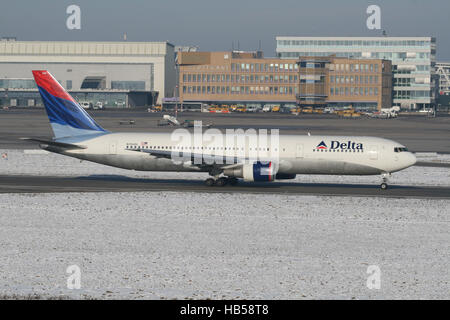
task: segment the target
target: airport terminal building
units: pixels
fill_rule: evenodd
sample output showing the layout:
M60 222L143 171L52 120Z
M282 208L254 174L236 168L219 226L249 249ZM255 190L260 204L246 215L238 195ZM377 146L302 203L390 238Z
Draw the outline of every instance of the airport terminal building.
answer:
M49 70L60 83L79 101L86 101L95 104L100 102L107 107L117 107L150 106L160 102L164 97L173 97L176 84L175 59L174 46L167 42L81 42L49 41L17 41L13 39L1 39L0 44L0 105L5 106L35 106L41 103L32 75L31 70Z
M329 56L334 54L338 57L357 59L383 59L392 61L393 77L393 105L412 110L433 107L435 104L438 84L435 76L436 52L436 39L432 37L296 37L277 36L276 41L277 45L276 50L278 57L285 59L314 56L319 57Z

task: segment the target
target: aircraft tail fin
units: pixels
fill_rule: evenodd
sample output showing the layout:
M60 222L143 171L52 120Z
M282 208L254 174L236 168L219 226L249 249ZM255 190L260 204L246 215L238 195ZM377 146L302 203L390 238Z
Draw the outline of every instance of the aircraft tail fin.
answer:
M76 136L96 134L106 133L108 132L95 122L89 115L63 87L58 82L47 70L34 70L32 72L44 104L54 135L56 139Z

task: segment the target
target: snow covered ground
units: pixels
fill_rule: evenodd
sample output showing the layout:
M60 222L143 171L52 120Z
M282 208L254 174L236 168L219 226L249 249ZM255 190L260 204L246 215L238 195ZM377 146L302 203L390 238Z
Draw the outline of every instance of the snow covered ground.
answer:
M72 158L39 150L0 150L1 153L7 152L8 156L8 160L0 159L0 174L35 175L58 175L67 176L110 175L121 175L131 177L136 177L153 179L196 179L203 180L209 176L205 173L178 173L156 172L140 172L121 169L106 166L86 161L82 161ZM450 168L420 167L412 167L393 174L390 184L409 185L417 185L450 186ZM285 181L287 182L320 183L343 183L380 184L380 176L332 176L310 175L298 175L296 179ZM433 161L450 162L450 155L423 154L419 159L421 161Z
M153 193L0 194L0 296L37 294L43 297L68 296L73 298L182 299L186 298L265 299L358 298L382 299L450 298L450 200L391 199L286 195L214 194ZM81 270L81 290L66 289L66 267L77 264ZM377 265L381 271L381 286L379 290L366 288L368 265Z
M42 297L98 298L157 299L211 298L240 299L387 298L402 299L429 298L450 299L450 200L405 199L254 194L218 194L167 192L132 193L9 194L0 194L0 296L37 294ZM174 179L204 179L207 174L185 173L138 172L118 169L40 151L0 150L8 153L8 160L0 159L0 174L81 176L102 175ZM392 184L450 186L450 168L413 167L393 175ZM361 183L379 184L379 177L305 176L293 180L298 182ZM71 264L81 267L81 290L69 290L66 286L68 275L66 270ZM381 270L381 289L368 289L366 285L369 265L377 265ZM422 156L427 161L450 161L450 156L431 155Z

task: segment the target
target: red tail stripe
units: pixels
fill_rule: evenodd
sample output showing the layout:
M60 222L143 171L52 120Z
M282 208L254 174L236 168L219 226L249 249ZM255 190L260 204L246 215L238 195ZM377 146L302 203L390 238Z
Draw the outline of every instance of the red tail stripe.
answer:
M34 70L32 72L35 79L37 85L45 90L52 95L59 98L71 101L77 103L65 90L52 76L48 71L44 70Z

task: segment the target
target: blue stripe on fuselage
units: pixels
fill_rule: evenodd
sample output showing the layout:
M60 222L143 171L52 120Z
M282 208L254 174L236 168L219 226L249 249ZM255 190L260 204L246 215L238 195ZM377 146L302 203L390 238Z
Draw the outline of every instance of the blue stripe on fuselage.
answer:
M107 132L103 128L98 125L83 109L71 101L53 96L41 87L38 87L45 106L50 123L56 123L73 127L73 128L89 130Z

